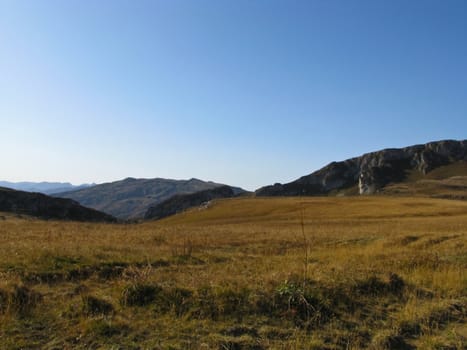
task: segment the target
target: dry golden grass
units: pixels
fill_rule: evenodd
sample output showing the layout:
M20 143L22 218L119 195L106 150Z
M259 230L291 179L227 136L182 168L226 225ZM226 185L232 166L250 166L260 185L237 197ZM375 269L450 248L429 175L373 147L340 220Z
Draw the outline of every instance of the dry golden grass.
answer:
M378 196L374 197L312 198L243 198L218 201L205 210L196 209L161 221L122 225L43 221L4 214L0 220L0 348L86 349L90 348L229 349L466 349L467 285L467 202L450 200Z
M402 182L390 184L383 189L383 193L393 195L416 196L451 199L458 199L463 200L467 199L467 162L461 161L455 163L437 168L425 175L415 170L407 174L407 178Z

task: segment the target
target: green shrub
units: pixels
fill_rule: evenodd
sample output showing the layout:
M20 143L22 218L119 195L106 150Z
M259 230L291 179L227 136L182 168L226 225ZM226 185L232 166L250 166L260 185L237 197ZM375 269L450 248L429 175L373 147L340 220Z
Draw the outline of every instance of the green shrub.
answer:
M323 294L321 290L310 281L306 281L302 283L298 283L294 281L286 281L277 287L274 299L274 307L280 316L292 319L298 326L309 328L314 327L329 320L334 314L328 305L331 303Z

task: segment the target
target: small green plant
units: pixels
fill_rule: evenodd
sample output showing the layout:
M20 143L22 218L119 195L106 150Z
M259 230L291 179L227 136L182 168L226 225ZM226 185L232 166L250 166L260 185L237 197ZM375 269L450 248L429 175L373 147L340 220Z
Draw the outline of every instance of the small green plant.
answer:
M277 294L280 298L284 298L287 302L289 308L294 304L303 300L304 296L304 292L303 287L296 283L286 280L276 288Z
M276 288L275 309L281 312L283 316L293 319L297 325L308 328L313 327L326 321L334 314L329 306L330 302L326 299L320 290L314 287L312 281L305 280L303 284L286 280Z

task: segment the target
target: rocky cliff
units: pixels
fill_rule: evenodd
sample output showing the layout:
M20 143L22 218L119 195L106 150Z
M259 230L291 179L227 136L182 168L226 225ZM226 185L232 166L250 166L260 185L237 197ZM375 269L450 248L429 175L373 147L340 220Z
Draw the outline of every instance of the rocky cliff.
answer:
M388 184L403 181L409 172L416 171L424 175L439 167L457 162L467 162L467 140L460 141L444 140L445 141L432 142L422 145L418 145L397 149L387 149L362 155L362 156L338 162L333 162L319 170L290 183L263 187L256 191L256 196L286 196L309 195L324 195L334 191L343 190L357 185L359 194L372 194L378 192Z
M214 199L225 198L230 198L235 196L235 191L229 186L222 186L215 188L202 191L190 194L176 195L156 205L149 208L145 215L145 219L160 219L168 216L173 215L193 207L199 206Z
M104 222L116 222L115 218L111 216L93 209L87 208L80 205L75 201L68 199L50 197L44 194L19 191L7 188L0 187L0 212L11 212L19 214L24 214L34 216L45 219L57 219L81 221Z

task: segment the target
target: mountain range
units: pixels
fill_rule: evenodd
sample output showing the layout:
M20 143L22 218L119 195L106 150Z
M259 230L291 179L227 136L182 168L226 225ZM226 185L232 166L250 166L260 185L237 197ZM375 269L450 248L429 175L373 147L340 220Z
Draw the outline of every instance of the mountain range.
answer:
M77 186L67 182L63 183L64 182L16 182L0 181L0 187L8 188L17 190L21 191L32 192L36 192L45 194L49 195L62 192L69 191L77 190L93 186L94 184L83 184Z
M426 196L455 199L467 199L467 141L444 140L409 147L385 149L337 162L333 162L318 170L289 183L266 186L255 191L255 196L265 196L366 195L381 194L419 196ZM68 208L78 204L103 212L120 219L157 219L180 212L194 206L198 206L213 199L233 197L247 192L240 188L197 179L179 180L157 178L153 179L127 178L123 180L96 185L86 185L82 188L66 183L12 183L0 182L14 188L26 188L38 192L52 193L54 197L68 198L75 202L62 202ZM37 209L37 203L48 202L44 197L28 197L23 193L18 195L23 204L29 199L35 203L31 206ZM58 189L64 187L72 190L56 193ZM52 208L60 202L50 202Z
M170 198L175 195L187 194L215 188L224 185L208 181L208 182L193 178L188 180L178 180L158 178L152 179L145 179L127 178L123 180L101 184L79 190L53 194L57 197L73 199L82 205L88 207L107 213L121 219L136 219L144 217L148 209ZM235 194L245 192L242 188L232 187Z

